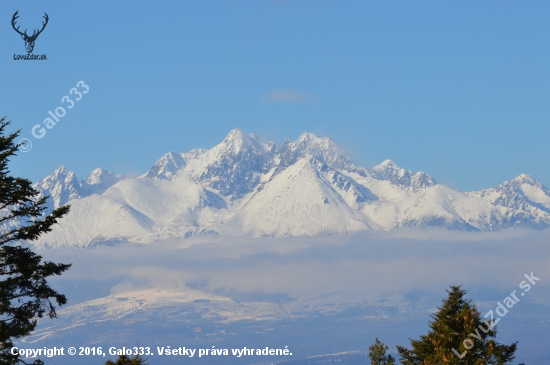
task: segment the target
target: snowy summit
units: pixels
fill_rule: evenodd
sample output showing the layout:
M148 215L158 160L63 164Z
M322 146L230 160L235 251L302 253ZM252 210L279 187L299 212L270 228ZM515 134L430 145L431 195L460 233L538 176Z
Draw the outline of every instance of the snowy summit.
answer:
M210 149L197 149L184 153L172 151L164 155L142 176L135 178L114 174L102 169L94 169L86 181L80 180L63 166L34 185L42 194L50 196L49 209L70 203L71 211L52 232L42 237L38 244L45 247L72 245L83 247L129 241L147 243L166 238L183 238L201 234L271 236L296 236L340 235L363 230L392 230L404 227L440 227L453 230L469 230L488 231L512 227L546 228L550 226L550 191L528 175L521 175L494 188L475 192L463 193L437 183L428 173L407 171L388 159L371 169L356 166L343 150L332 140L305 133L295 141L285 141L280 147L253 134L245 134L236 128L219 144Z

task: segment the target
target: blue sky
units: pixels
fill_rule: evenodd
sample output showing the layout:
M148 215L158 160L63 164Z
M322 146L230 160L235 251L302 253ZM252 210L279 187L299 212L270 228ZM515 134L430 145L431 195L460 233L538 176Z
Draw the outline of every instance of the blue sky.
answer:
M1 115L5 115L33 142L32 150L13 159L11 172L37 181L63 164L83 179L97 166L119 173L142 174L163 154L173 150L184 152L197 147L209 148L220 142L233 127L281 143L307 132L330 137L346 149L358 165L371 167L389 158L406 169L427 171L438 181L463 191L490 187L525 172L550 187L550 171L547 167L550 111L550 26L550 4L541 2L483 1L444 2L440 1L265 1L131 1L119 2L3 1L0 5ZM91 89L40 141L31 137L31 126L42 123L57 106L68 106L60 100L82 79ZM50 21L36 42L34 54L47 54L48 61L14 61L13 54L25 54L24 42L11 26L11 18L19 10L21 30L39 28L45 11Z

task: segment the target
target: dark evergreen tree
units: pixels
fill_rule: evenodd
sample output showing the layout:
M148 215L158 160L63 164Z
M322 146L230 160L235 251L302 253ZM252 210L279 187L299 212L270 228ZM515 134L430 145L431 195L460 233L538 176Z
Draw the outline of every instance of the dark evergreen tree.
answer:
M131 357L124 355L120 355L118 359L114 363L110 360L109 360L104 364L107 365L147 365L146 359L142 358L140 355L136 355L132 357Z
M375 343L369 347L369 357L371 361L371 365L395 365L395 359L390 355L386 353L388 346L381 342L376 337Z
M420 336L419 340L410 339L412 350L397 345L398 352L401 357L400 360L403 365L426 365L447 364L482 365L502 365L510 363L515 357L517 342L510 345L499 344L495 341L496 333L496 326L491 327L490 323L483 319L480 313L470 300L464 298L466 291L459 286L451 286L447 298L442 300L442 305L437 312L431 315L432 320L429 325L430 329L427 335Z
M42 263L43 258L24 246L24 242L36 240L42 233L49 232L58 219L68 212L69 207L65 206L54 210L47 216L44 212L46 208L46 197L38 198L38 193L27 179L11 176L7 166L10 157L15 156L20 145L13 143L20 131L5 135L5 129L9 124L3 117L0 121L0 345L0 364L13 364L24 363L19 356L11 354L13 340L30 334L36 327L37 319L46 316L52 318L57 317L52 299L60 306L66 303L66 297L51 288L46 281L48 277L61 274L71 266L47 261ZM32 364L43 364L42 360L35 360Z

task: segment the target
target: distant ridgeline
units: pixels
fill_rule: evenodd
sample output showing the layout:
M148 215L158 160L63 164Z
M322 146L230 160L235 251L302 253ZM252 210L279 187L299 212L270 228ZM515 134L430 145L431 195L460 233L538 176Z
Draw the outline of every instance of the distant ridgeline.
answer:
M356 352L350 352L346 353L341 353L315 356L304 359L290 360L289 361L277 362L277 365L306 365L327 364L350 365L361 365L370 364L370 359L368 353Z
M246 135L234 129L221 143L210 149L197 149L184 153L170 152L161 157L143 176L133 177L114 174L102 169L95 169L85 181L79 180L73 172L61 167L35 185L41 194L50 196L49 205L50 209L69 203L72 211L52 232L42 237L36 245L45 247L76 246L82 248L128 241L142 243L171 238L184 238L204 234L264 237L339 235L366 230L394 230L404 228L438 227L451 230L492 231L512 227L543 229L550 227L550 190L528 175L521 175L494 188L465 193L437 183L428 173L408 171L387 160L371 169L356 166L341 148L329 138L319 138L307 132L296 141L285 141L280 147L253 134Z

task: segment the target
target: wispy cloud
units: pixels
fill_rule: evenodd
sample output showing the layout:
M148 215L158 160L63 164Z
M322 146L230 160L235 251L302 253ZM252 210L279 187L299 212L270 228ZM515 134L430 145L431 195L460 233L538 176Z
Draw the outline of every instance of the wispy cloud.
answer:
M268 103L299 103L316 104L317 102L316 98L312 93L299 91L300 90L287 90L275 89L266 95L265 100Z
M300 344L305 338L320 344L318 349L342 343L341 348L352 349L364 346L362 340L351 346L351 339L359 335L372 341L379 335L390 344L407 344L407 338L427 326L428 314L441 304L449 285L462 284L482 313L494 308L525 279L523 274L533 272L540 280L499 325L499 336L505 342L518 341L523 344L521 353L547 358L541 349L550 347L546 327L550 302L548 232L512 230L497 232L452 232L441 230L409 230L405 232L370 232L347 236L262 239L204 236L184 240L172 239L141 246L129 244L85 250L68 249L39 250L44 259L74 264L66 274L51 279L52 286L67 296L69 304L58 311L59 317L56 321L42 320L37 331L25 341L40 341L40 346L58 346L78 338L84 343L95 341L123 346L139 338L141 343L169 343L175 338L184 338L190 346L202 346L207 337L186 337L191 323L202 323L216 335L216 345L238 348L252 339L258 343L292 342L296 354L306 354ZM237 336L222 337L226 329Z
M405 236L392 233L378 233L322 238L265 239L220 239L215 237L159 242L145 246L123 245L115 247L102 247L90 250L46 250L40 253L52 261L73 262L73 267L60 280L87 287L79 294L84 300L94 295L104 295L105 286L131 282L131 287L148 287L162 285L168 279L179 286L192 285L202 291L213 293L244 293L259 292L298 298L311 295L326 295L332 293L353 293L362 299L412 291L440 292L451 284L464 284L466 289L485 291L514 288L525 273L533 271L546 281L550 274L547 263L550 257L546 232L509 231L490 234L464 233L449 241L443 232L410 231ZM532 297L549 293L539 289ZM92 294L94 281L98 290Z

